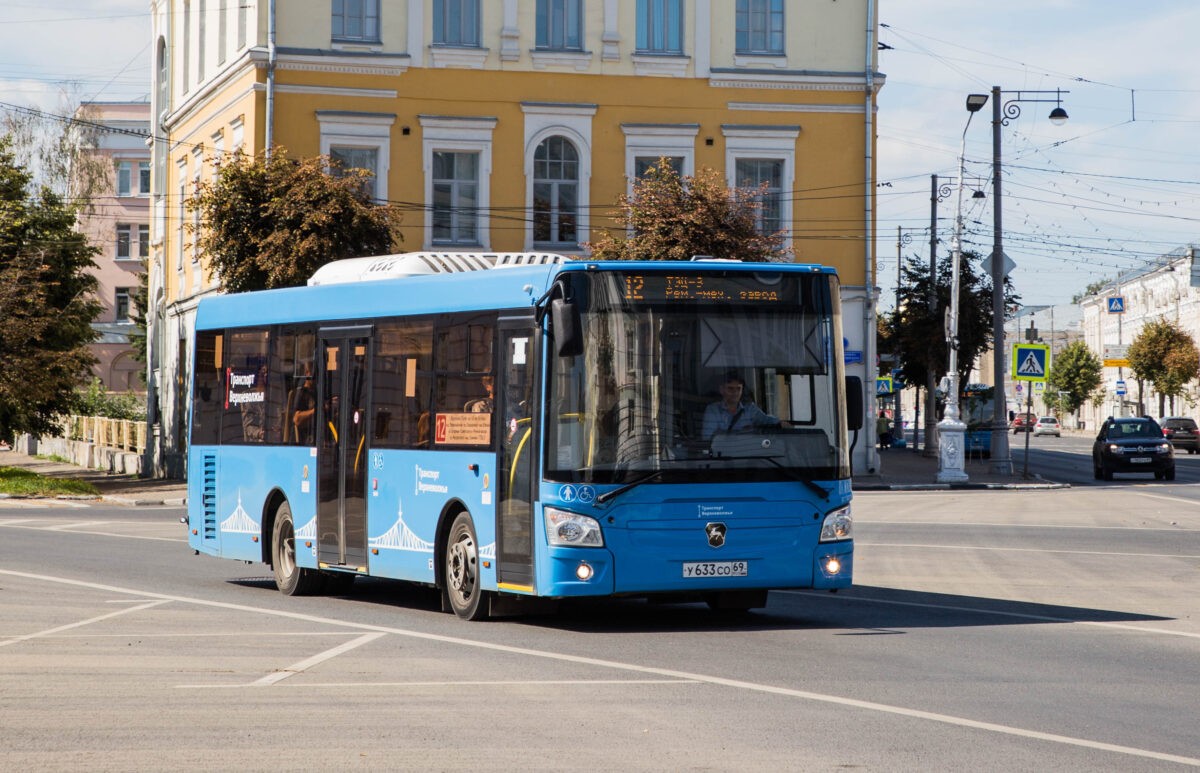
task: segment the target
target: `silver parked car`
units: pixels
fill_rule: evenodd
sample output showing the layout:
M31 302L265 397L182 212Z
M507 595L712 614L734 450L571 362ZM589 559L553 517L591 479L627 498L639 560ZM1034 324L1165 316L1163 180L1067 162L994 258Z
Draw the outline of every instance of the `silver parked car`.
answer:
M1061 425L1055 417L1049 416L1044 416L1039 418L1033 428L1033 434L1035 437L1043 435L1052 435L1057 437L1061 437Z

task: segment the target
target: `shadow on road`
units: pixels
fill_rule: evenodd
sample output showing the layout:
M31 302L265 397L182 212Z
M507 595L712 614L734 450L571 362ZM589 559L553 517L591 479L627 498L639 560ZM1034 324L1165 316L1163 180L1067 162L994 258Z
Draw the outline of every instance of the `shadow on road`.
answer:
M866 586L858 586L835 594L821 591L773 591L765 608L746 612L716 612L700 602L662 602L633 598L563 600L555 613L510 617L503 621L582 633L685 632L735 630L825 630L838 635L901 634L907 629L1100 622L1137 622L1164 621L1172 618L1128 612ZM393 580L359 578L342 599L408 612L440 614L440 592L427 587ZM228 583L276 592L272 578L231 578Z

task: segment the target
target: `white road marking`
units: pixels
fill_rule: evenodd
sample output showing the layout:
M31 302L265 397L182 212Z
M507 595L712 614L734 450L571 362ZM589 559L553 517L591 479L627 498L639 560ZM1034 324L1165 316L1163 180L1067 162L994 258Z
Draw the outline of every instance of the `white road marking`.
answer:
M686 685L703 683L697 680L683 679L615 679L611 680L493 680L459 681L445 680L437 681L383 682L310 683L291 685L291 689L321 688L326 689L339 689L352 688L356 690L371 688L449 687L568 686L610 686ZM258 682L253 684L193 685L176 685L180 689L241 689L257 686Z
M994 546L922 544L918 543L897 543L867 542L855 540L855 547L877 547L959 550L967 550L1045 554L1090 555L1144 558L1169 558L1196 559L1200 558L1200 554L1166 554L1101 551L1069 550L1045 548L1025 548Z
M2 647L52 635L64 631L88 625L127 614L148 609L167 603L168 599L162 599L141 604L129 608L81 621L38 632L12 638L5 640L0 640L0 647ZM1 570L0 573L9 573ZM145 596L145 594L133 594Z
M368 643L384 636L382 632L366 633L355 639L323 652L281 670L276 671L254 682L252 686L267 686L275 684L294 675L302 673L310 668Z
M987 722L983 722L962 717L796 689L655 667L428 633L393 627L344 621L312 615L174 595L156 593L65 578L0 569L0 574L108 592L142 596L221 609L273 616L325 625L391 634L417 639L492 651L651 675L670 679L685 680L749 691L776 695L941 723L948 725L1155 760L1200 767L1200 758L1189 757Z
M94 521L66 524L56 524L52 526L41 526L29 525L35 523L46 523L46 519L15 519L0 522L0 527L29 530L44 531L53 531L74 534L119 538L182 543L186 542L186 536L179 538L162 537L125 533L110 532L77 528L81 526L94 525L143 525L148 522L136 521Z
M1111 622L1097 621L1084 621L1059 617L951 605L868 598L845 595L838 595L837 600L921 608L943 611L953 611L1034 621L1070 624L1098 627L1200 639L1200 633L1196 633ZM833 599L830 593L815 591L800 591L785 590L773 592L823 599Z

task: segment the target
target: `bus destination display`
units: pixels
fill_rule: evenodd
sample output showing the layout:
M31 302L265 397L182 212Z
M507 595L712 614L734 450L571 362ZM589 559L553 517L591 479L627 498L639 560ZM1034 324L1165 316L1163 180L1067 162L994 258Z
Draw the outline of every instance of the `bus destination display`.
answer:
M780 275L772 275L765 281L754 274L734 275L710 275L696 274L680 275L648 273L644 274L623 274L624 300L638 302L694 302L756 304L771 304L783 302L788 298L785 288L794 286L789 282L785 283Z

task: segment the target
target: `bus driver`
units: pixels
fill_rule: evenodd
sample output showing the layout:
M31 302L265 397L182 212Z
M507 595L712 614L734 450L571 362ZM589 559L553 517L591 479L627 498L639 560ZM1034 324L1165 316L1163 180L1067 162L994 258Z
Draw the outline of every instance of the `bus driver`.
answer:
M734 370L726 374L724 382L720 388L722 399L707 406L703 419L701 436L705 440L710 440L718 432L741 432L748 431L756 427L775 427L782 426L782 420L764 412L751 402L744 402L743 397L745 382Z

